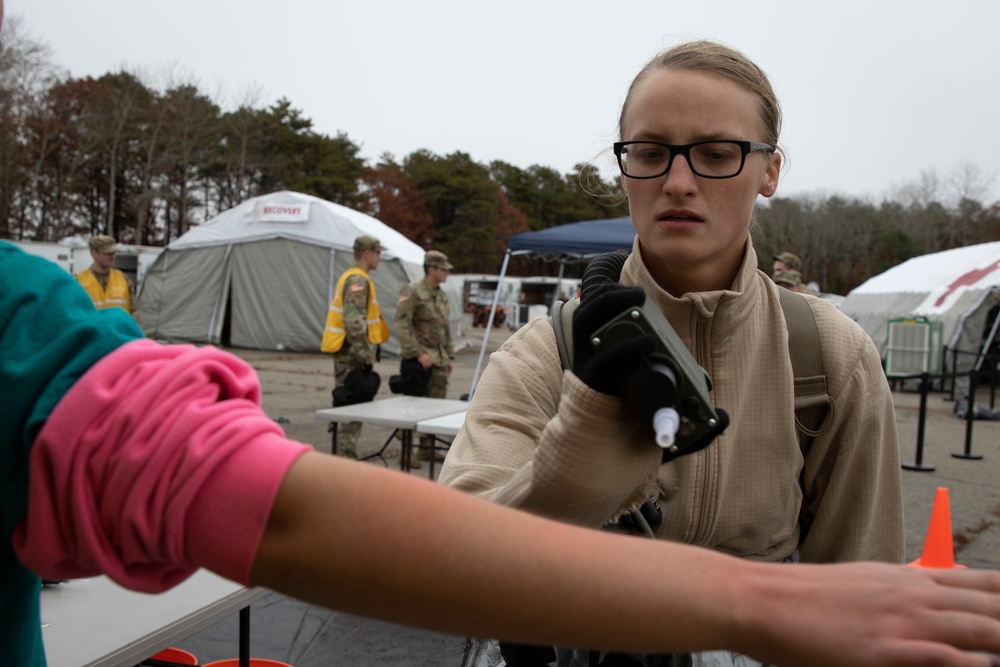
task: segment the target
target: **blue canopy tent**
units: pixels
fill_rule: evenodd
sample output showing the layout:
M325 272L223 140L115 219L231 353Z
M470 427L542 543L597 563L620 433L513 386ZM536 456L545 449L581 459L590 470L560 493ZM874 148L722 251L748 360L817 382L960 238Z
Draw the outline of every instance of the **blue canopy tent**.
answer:
M618 250L631 251L635 234L635 230L628 216L610 219L590 220L562 225L535 232L529 232L513 235L509 239L487 324L469 395L473 394L479 376L502 285L511 255L528 256L559 262L558 280L561 284L566 264L589 260L600 254ZM556 295L560 291L557 284Z
M511 236L508 245L508 255L534 254L548 260L556 260L563 264L573 261L585 260L602 253L617 250L631 251L635 231L629 217L610 219L590 220L562 225L539 231L522 233Z

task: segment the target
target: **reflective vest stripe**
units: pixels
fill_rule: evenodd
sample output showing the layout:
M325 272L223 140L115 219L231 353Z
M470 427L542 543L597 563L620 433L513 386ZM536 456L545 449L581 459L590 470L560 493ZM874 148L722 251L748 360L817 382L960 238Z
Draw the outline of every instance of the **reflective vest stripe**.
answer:
M375 287L367 273L358 267L353 267L343 273L338 281L333 299L330 305L320 351L332 353L340 350L346 338L346 332L343 314L343 292L345 284L348 278L354 275L361 275L368 281L368 299L366 311L367 337L372 344L379 344L389 339L389 329L381 313L375 292Z
M119 270L111 268L106 289L102 288L98 279L89 268L75 275L77 279L91 297L97 309L104 309L119 306L131 314L131 302L129 286L124 274Z

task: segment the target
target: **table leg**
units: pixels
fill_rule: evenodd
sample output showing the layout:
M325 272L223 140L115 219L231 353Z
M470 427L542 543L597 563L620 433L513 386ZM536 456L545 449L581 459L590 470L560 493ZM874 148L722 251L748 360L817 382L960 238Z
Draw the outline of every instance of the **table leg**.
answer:
M328 429L331 434L331 451L332 455L336 455L337 451L337 442L338 422L331 422Z
M430 445L429 470L429 479L434 482L434 470L436 459L436 445L437 439L435 435L429 435Z
M241 609L239 613L239 663L240 667L249 667L250 663L250 608L248 606Z
M411 430L407 429L402 429L401 437L402 445L402 452L400 461L401 469L407 472L411 470L412 441L413 439Z

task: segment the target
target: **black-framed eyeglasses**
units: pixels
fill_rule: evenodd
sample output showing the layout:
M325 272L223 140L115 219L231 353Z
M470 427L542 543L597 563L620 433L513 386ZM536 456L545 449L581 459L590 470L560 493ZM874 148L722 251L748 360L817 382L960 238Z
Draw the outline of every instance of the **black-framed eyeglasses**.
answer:
M732 178L741 173L748 154L759 151L774 151L776 147L765 143L735 140L712 140L683 145L677 145L648 141L627 141L614 143L613 148L622 174L630 178L641 179L657 178L668 173L676 156L684 156L694 174L703 178L716 179Z

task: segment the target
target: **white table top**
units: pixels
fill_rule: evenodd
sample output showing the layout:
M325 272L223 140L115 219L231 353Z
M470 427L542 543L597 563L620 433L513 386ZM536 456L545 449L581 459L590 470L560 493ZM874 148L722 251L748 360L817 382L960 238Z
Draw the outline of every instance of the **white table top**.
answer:
M389 398L351 405L317 410L316 415L317 420L341 423L358 421L371 424L413 430L419 422L441 416L466 411L469 402L457 400L407 396L395 396Z
M414 430L418 433L441 436L456 436L465 420L466 412L464 409L462 412L458 412L420 421L416 425Z
M42 633L49 667L131 667L161 650L217 622L270 593L269 589L257 588L249 589L201 569L177 587L158 595L143 594L122 588L106 577L73 580L53 586L44 587L41 593ZM234 656L238 647L238 637L233 637Z

